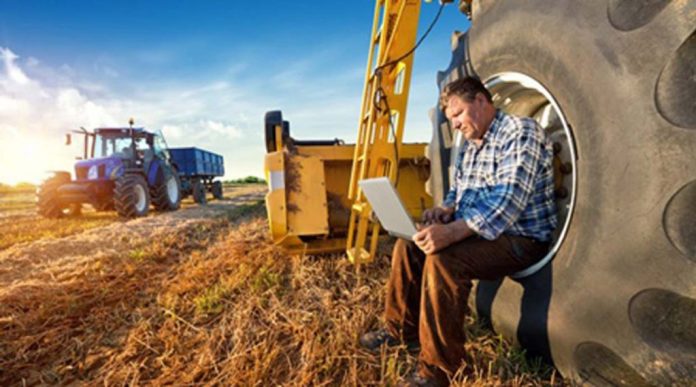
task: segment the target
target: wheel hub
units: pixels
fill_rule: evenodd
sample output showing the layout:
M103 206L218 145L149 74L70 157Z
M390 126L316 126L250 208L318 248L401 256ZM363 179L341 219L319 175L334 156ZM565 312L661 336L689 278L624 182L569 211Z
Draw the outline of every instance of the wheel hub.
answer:
M506 72L491 76L484 82L493 95L493 104L498 108L514 115L531 117L537 121L547 134L554 146L554 175L556 203L558 214L558 225L554 233L549 252L540 262L521 272L517 273L514 277L520 278L533 274L550 261L559 249L568 231L575 205L577 186L577 154L572 131L562 110L552 94L539 82L527 75L515 72Z
M137 212L141 213L142 212L144 211L147 203L146 198L146 193L144 189L141 185L135 185L134 190L136 198L136 205L135 205Z
M175 203L178 201L179 195L179 191L178 189L176 180L174 176L171 176L168 180L166 185L168 197L171 203Z

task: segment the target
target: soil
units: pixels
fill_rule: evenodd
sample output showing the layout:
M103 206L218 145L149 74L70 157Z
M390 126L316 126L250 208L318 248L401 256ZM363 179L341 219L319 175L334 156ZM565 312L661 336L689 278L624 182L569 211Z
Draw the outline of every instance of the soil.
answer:
M91 229L77 234L61 238L48 238L26 243L20 243L0 252L0 296L5 296L28 286L57 282L76 267L106 256L116 255L145 246L151 241L189 229L197 224L230 215L241 205L262 201L265 190L265 186L247 186L225 190L226 199L210 201L207 205L185 205L179 211L153 214L148 217L125 221L119 220L105 226ZM29 217L31 213L23 213L14 216Z

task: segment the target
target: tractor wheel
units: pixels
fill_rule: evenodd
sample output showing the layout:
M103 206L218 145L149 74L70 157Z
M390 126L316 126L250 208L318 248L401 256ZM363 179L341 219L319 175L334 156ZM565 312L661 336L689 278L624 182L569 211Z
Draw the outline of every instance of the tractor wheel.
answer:
M112 211L115 209L113 200L103 200L93 204L93 208L98 212Z
M176 210L180 207L181 197L181 183L176 171L169 173L165 173L161 183L152 187L151 193L153 205L157 211L171 211Z
M201 180L197 179L193 181L193 198L196 203L202 204L206 204L207 202L206 193L206 189L205 185Z
M59 172L52 177L45 180L39 187L37 191L37 210L39 215L48 218L59 218L69 214L70 210L70 206L63 204L58 195L58 188L61 186L70 182L70 175L66 172Z
M214 181L212 184L212 193L214 198L220 200L224 198L223 193L223 187L221 182L219 181Z
M68 206L66 214L70 216L77 217L82 215L82 204L80 203L73 203Z
M132 218L144 216L148 214L150 202L150 197L147 184L144 178L139 175L124 175L116 180L114 192L114 205L118 215L124 218Z
M613 0L602 2L563 0L497 1L475 1L471 28L468 34L468 57L452 60L461 64L440 75L441 85L472 70L489 86L499 109L536 118L556 144L556 180L560 222L549 257L554 260L530 276L499 282L479 281L476 299L478 310L492 319L493 327L539 354L547 353L564 376L580 384L609 385L660 385L681 384L696 377L696 177L693 167L696 163L696 32L696 2Z

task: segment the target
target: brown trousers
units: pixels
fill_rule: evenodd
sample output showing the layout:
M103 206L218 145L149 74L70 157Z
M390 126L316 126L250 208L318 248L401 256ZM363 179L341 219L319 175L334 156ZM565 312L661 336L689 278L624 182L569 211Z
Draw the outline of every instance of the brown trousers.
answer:
M548 250L548 244L521 237L502 235L498 240L490 241L477 237L468 238L431 255L426 255L414 243L399 239L394 247L391 272L387 287L385 318L387 328L394 337L400 337L406 342L420 341L421 350L419 356L419 373L423 376L434 378L444 384L462 364L465 354L464 346L465 342L464 320L469 310L467 303L473 279L493 280L521 271L542 258Z

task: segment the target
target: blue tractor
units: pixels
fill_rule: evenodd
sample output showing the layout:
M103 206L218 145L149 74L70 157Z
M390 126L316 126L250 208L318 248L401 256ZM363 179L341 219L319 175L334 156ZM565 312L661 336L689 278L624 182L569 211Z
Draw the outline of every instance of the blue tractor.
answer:
M98 211L115 210L122 218L132 218L148 215L151 203L157 211L171 211L179 208L181 199L181 184L176 167L172 161L168 148L161 132L149 132L142 128L133 128L131 120L131 126L124 128L98 128L91 132L84 129L78 133L84 136L84 154L75 165L75 180L71 180L70 173L65 171L55 172L52 177L44 181L37 191L37 206L39 215L49 218L57 218L67 215L80 215L82 204L90 204ZM66 135L66 144L71 144L71 134Z

